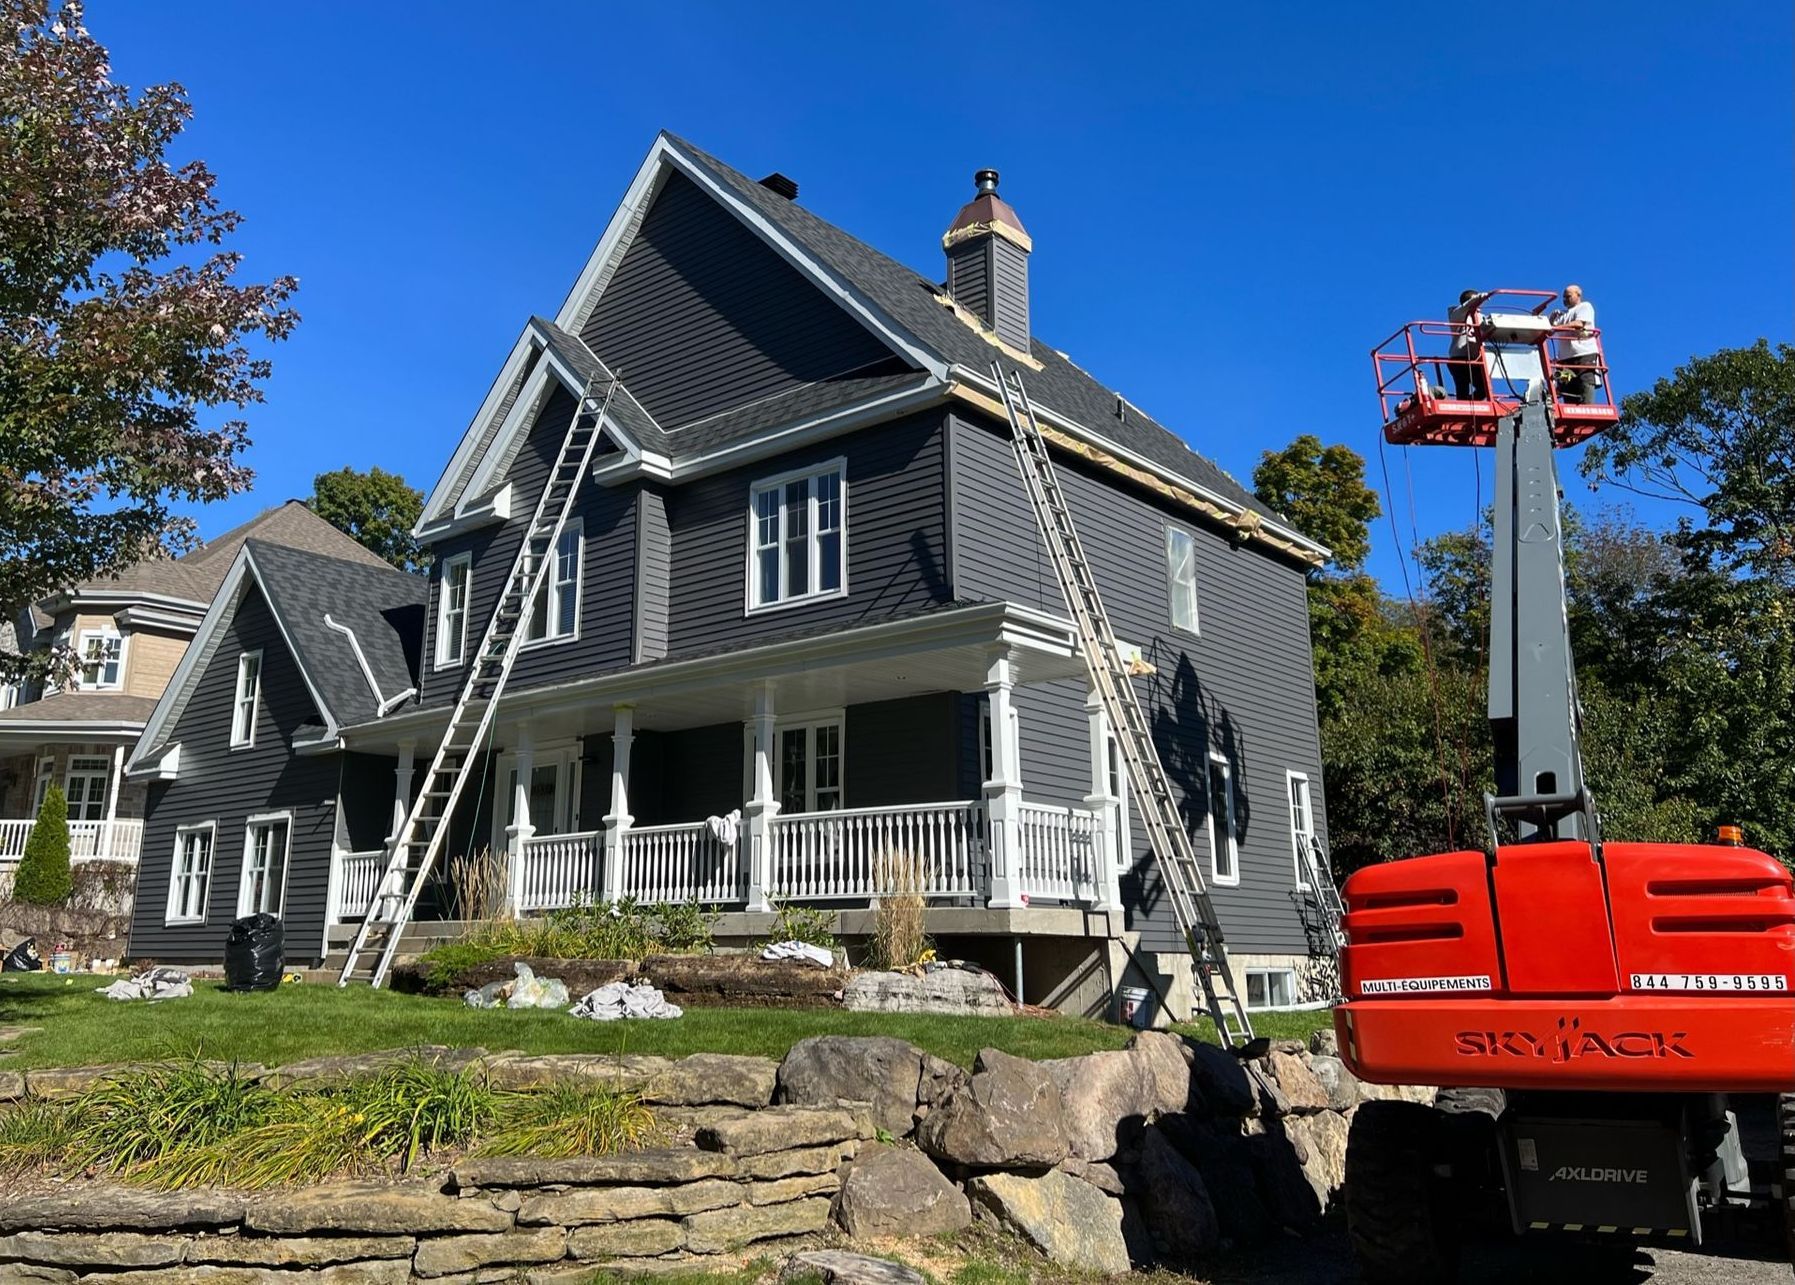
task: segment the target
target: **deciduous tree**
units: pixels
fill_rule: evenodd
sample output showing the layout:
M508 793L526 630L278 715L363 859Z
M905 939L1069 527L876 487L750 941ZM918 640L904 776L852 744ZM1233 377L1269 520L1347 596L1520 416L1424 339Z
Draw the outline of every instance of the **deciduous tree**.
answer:
M313 495L306 503L317 514L373 552L402 570L418 571L426 564L411 533L422 511L422 494L407 484L402 477L374 466L364 473L347 467L315 476Z

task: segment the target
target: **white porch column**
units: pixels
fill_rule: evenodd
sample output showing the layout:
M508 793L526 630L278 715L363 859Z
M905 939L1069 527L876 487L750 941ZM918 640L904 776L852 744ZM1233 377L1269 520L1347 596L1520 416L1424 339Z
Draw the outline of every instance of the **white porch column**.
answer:
M1095 910L1121 909L1119 878L1123 855L1119 850L1121 796L1112 788L1110 733L1109 721L1096 689L1088 692L1086 707L1089 726L1091 789L1084 801L1087 808L1096 814L1098 827L1093 844Z
M395 770L394 795L387 841L389 845L398 837L410 807L412 785L415 773L416 741L410 739L399 742Z
M533 736L527 724L519 727L515 752L516 783L513 791L512 823L506 827L508 863L508 908L513 915L520 913L524 883L524 845L534 833L530 812L530 790L533 773Z
M633 705L619 703L613 710L614 723L612 736L613 758L609 810L603 819L604 833L601 897L608 902L618 901L625 893L624 841L634 819L629 809L629 781L633 739Z
M988 736L993 775L983 785L990 829L989 905L994 908L1013 908L1022 906L1020 805L1022 801L1019 746L1016 742L1013 702L1013 664L1008 647L994 650L988 666L985 688L988 698L990 729Z
M114 856L114 834L118 797L124 783L123 772L125 753L125 746L121 744L114 747L109 786L107 792L104 821L101 838L95 849L95 856L106 857Z
M746 838L749 857L747 910L764 911L771 909L768 893L773 874L773 850L771 824L781 807L774 793L773 775L776 728L775 700L773 682L765 681L756 689L754 714L748 723L752 736L753 772L753 795L744 808Z

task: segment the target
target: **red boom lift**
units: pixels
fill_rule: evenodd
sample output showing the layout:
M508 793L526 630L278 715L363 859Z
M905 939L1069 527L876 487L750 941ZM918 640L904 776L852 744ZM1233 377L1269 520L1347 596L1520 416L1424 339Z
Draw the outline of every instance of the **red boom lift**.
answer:
M1552 294L1498 290L1463 322L1410 322L1373 352L1386 439L1396 444L1493 445L1496 458L1489 692L1498 792L1486 798L1489 848L1405 859L1361 870L1346 880L1337 1036L1344 1061L1366 1082L1442 1085L1437 1103L1368 1102L1356 1113L1348 1146L1346 1204L1355 1253L1370 1280L1439 1282L1455 1274L1458 1238L1478 1209L1504 1206L1513 1232L1700 1244L1706 1222L1747 1221L1776 1205L1795 1256L1795 883L1775 858L1740 846L1603 842L1599 812L1584 781L1574 670L1566 621L1556 450L1599 432L1617 418L1598 332L1575 337L1543 316ZM1775 1095L1781 1154L1776 1174L1754 1186L1728 1095ZM1585 338L1585 354L1564 361L1553 350L1573 337Z

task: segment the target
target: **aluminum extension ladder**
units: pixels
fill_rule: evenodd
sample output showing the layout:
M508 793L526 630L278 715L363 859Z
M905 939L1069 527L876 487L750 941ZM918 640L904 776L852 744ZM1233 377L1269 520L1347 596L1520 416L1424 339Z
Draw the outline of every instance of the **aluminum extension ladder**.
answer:
M1345 910L1332 870L1331 862L1318 836L1310 834L1302 836L1302 848L1311 894L1320 910L1331 948L1336 956L1346 943L1342 923Z
M1080 541L1019 370L1005 374L998 362L991 366L1008 417L1014 450L1029 499L1058 581L1077 628L1090 680L1102 703L1127 768L1131 788L1178 925L1193 961L1193 972L1224 1047L1241 1051L1255 1042L1249 1017L1229 971L1223 932L1191 842Z
M442 740L424 776L420 790L389 845L377 891L356 934L338 980L339 987L364 978L375 988L385 980L421 891L447 841L454 812L492 726L501 695L527 633L526 618L547 575L580 485L588 473L601 434L600 426L619 383L613 375L594 375L583 390L502 592L467 671ZM360 972L364 954L379 952L371 971ZM422 843L420 859L411 867L410 856L413 843ZM406 884L403 896L394 895L401 884Z

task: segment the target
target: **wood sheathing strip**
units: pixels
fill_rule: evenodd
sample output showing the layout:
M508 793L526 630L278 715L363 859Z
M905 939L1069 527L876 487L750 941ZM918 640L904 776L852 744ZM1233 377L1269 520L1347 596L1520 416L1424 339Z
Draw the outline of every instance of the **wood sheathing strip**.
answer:
M1055 448L1079 458L1230 529L1243 542L1262 544L1308 566L1322 566L1326 560L1320 555L1267 529L1260 514L1250 509L1229 509L1187 488L1181 487L1124 461L1105 450L1042 422L1040 427L1044 438ZM1009 423L1005 409L998 399L956 380L950 386L951 396L977 408L1000 423Z

